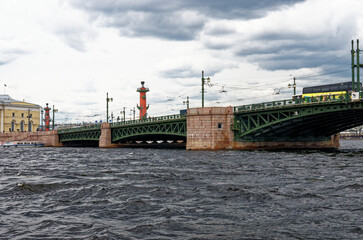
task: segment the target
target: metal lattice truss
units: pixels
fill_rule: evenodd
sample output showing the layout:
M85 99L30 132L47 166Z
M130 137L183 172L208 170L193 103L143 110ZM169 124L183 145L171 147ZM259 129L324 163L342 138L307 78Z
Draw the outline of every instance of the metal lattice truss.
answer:
M362 102L334 102L332 103L315 103L299 105L292 105L280 107L247 111L235 112L235 116L233 129L237 138L247 141L267 141L294 140L323 139L347 129L358 126L363 125L363 106Z
M96 130L85 130L70 132L63 133L59 133L59 138L60 142L73 141L98 141L100 137L101 133L101 131L100 129Z
M112 136L112 142L122 141L127 140L157 140L164 139L162 140L177 139L185 139L187 134L186 129L186 118L182 118L178 119L165 121L145 123L132 125L120 126L116 126L111 128Z

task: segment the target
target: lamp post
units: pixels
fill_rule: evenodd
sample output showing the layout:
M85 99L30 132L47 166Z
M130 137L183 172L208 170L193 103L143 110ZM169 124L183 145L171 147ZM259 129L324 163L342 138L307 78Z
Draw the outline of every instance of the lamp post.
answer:
M125 122L125 111L126 107L123 107L123 111L120 111L120 112L123 116L123 122Z
M58 112L58 109L55 109L53 104L53 111L52 126L52 130L56 130L54 129L55 123L55 112Z
M42 107L41 108L41 124L40 122L41 126L41 131L44 131L43 126L43 117L44 111Z
M202 107L204 107L204 90L205 80L206 80L207 80L208 84L210 82L210 78L209 77L206 79L205 78L204 77L204 71L202 71L202 80L201 78L202 82Z
M296 79L297 78L293 77L293 84L292 86L289 82L288 87L289 88L293 87L294 93L293 91L293 96L297 95L296 94Z
M354 46L354 42L352 39L351 43L352 47L351 52L351 62L352 74L351 72L352 78L352 91L354 92L356 91L355 78L355 72L354 70L355 66L354 59L355 55Z
M189 109L189 96L187 96L187 100L182 102L184 103L182 104L187 105L187 109Z
M108 124L109 120L109 113L108 115L109 107L109 102L112 102L113 100L113 98L109 98L108 96L108 92L107 91L106 100L106 119Z
M28 132L31 132L32 128L30 120L32 118L32 114L30 113L30 109L28 109L28 117L27 115L28 121Z
M359 44L359 39L357 39L357 43L356 56L357 66L356 64L357 68L357 83L356 87L357 85L356 89L357 87L357 92L360 92L360 66L361 68L360 63L360 55L359 57L360 53Z

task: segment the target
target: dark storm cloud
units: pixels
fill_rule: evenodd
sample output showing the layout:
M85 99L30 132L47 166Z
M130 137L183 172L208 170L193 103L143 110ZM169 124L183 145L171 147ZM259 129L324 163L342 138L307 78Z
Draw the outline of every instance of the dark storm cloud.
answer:
M273 0L275 1L267 0L226 0L222 1L218 0L202 0L198 1L192 0L188 0L190 1L185 1L187 6L196 9L200 12L209 16L212 18L233 19L250 19L263 17L267 11L271 11L279 8L285 5L291 5L299 2L303 2L305 0Z
M155 36L159 38L177 40L181 41L194 39L204 26L204 20L196 17L194 13L176 12L168 14L146 13L126 12L124 13L118 13L113 15L113 17L109 18L104 22L105 26L117 28L121 35L127 36L140 37Z
M182 41L196 39L203 28L208 18L233 19L245 19L258 18L264 16L267 12L278 8L285 5L292 5L303 0L278 0L274 1L268 0L261 0L257 1L253 0L227 0L223 1L217 0L201 0L197 1L193 0L139 0L135 1L117 0L95 0L87 1L79 0L69 1L72 5L85 10L90 13L91 19L96 20L109 27L114 27L119 29L121 35L130 36L148 36L171 40L177 40ZM220 29L216 29L214 34L220 34L226 30Z
M261 69L272 70L286 70L306 68L314 68L320 66L320 64L345 54L348 56L350 53L349 49L350 43L350 39L346 36L352 36L356 31L355 24L343 23L347 25L344 32L343 31L338 34L332 34L323 30L320 35L310 35L306 33L287 32L283 33L268 33L260 34L249 39L245 46L235 52L235 55L245 57L249 61L258 64ZM333 66L338 67L344 65L349 66L349 57L347 62L340 61L328 63ZM336 33L333 29L331 32ZM325 68L327 66L321 66Z

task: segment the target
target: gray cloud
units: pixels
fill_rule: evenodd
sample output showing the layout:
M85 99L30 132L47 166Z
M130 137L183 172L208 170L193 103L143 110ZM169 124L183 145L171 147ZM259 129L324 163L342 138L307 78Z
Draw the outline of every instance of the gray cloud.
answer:
M228 0L224 1L216 0L202 0L198 1L192 0L140 0L136 1L116 0L96 0L90 1L74 0L69 2L74 6L89 12L92 20L97 20L106 26L118 28L121 35L130 36L149 36L163 39L184 41L198 38L200 32L203 28L208 18L233 19L245 19L258 18L264 16L266 12L280 7L286 5L290 5L304 0L276 0L278 1L262 0L257 1L253 0ZM225 34L223 29L216 29L210 34Z
M205 14L214 18L233 19L248 19L259 18L265 16L266 12L277 9L285 5L289 5L304 1L305 0L277 0L273 1L269 0L258 0L260 1L252 0L227 0L223 1L217 0L202 0L198 1L190 0L186 1L188 6L193 8Z
M69 46L74 49L82 52L86 50L86 42L87 42L96 38L97 36L96 32L89 28L85 26L81 25L77 25L75 24L71 25L65 24L66 25L59 26L55 29L55 33Z
M237 67L237 65L236 64L217 62L212 62L214 63L209 63L207 67L205 66L199 68L195 65L185 64L178 67L176 67L169 69L164 70L159 72L160 76L166 78L175 79L200 78L202 73L203 68L205 73L205 77L207 77L213 76L217 73L227 68L231 69ZM185 85L185 83L182 84Z
M172 1L164 0L140 0L136 1L116 0L93 0L89 1L75 0L70 2L74 6L87 12L92 21L96 21L104 26L111 27L118 29L121 35L135 37L153 37L162 39L184 41L198 39L202 30L205 35L202 40L203 46L208 49L233 51L235 56L243 57L250 62L258 64L261 69L270 70L288 70L306 68L313 68L319 64L335 57L343 51L344 46L349 44L347 36L354 36L357 28L357 19L353 16L346 19L341 19L342 24L330 25L320 31L311 31L300 26L296 28L285 28L281 26L265 26L253 33L246 33L241 36L234 28L223 22L208 24L213 19L248 20L264 17L269 13L287 6L292 6L305 0L279 0L275 1L267 0L228 0L224 1L216 0L176 0ZM191 78L200 76L200 72L184 66L165 70L160 72L160 76L168 78ZM337 67L344 63L338 62L320 68Z
M354 36L357 31L357 26L354 16L350 20L339 23L334 27L326 28L322 28L320 33L310 33L309 29L303 29L298 31L294 29L289 30L276 27L272 30L267 30L259 32L248 39L243 46L235 51L235 55L245 57L249 62L257 63L260 68L272 71L275 70L288 70L306 68L314 68L318 67L327 70L334 68L342 75L339 71L339 67L345 68L349 68L350 61L349 58L350 36ZM347 57L337 59L336 61L329 61L343 55Z
M23 55L29 54L29 52L22 49L16 48L10 48L8 49L0 50L0 56L1 62L0 60L0 65L5 65L10 63L14 61Z
M137 37L140 36L144 37L147 36L156 36L165 39L179 40L181 41L194 39L200 32L204 25L204 19L197 17L195 12L175 12L167 14L150 13L128 12L125 13L117 13L106 19L105 25L109 27L116 27L119 31L121 35Z
M177 78L193 78L198 77L201 75L200 71L195 70L193 69L189 66L185 66L177 68L176 68L160 72L161 77L170 78L174 79Z

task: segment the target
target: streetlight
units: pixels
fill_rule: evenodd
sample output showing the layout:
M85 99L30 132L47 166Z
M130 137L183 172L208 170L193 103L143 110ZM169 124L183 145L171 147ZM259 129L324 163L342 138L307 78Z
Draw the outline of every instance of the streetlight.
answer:
M30 109L28 109L28 113L27 117L28 119L28 132L31 132L32 128L30 119L32 118L32 114L30 113Z
M207 84L208 83L210 82L210 78L209 77L206 79L204 77L204 71L202 71L202 80L201 78L202 82L202 107L204 107L204 90L205 80L207 80Z
M106 114L107 124L109 121L109 114L108 116L109 104L108 103L113 101L113 98L109 98L108 96L108 92L107 91L106 100Z
M121 112L119 113L123 115L123 122L125 122L125 111L126 107L123 107L123 111L119 111Z
M58 109L55 109L53 104L53 113L52 126L52 130L54 130L55 120L55 112L58 112Z
M182 104L187 105L187 109L189 109L189 96L187 96L187 100L182 102L184 103Z
M44 131L43 124L43 117L44 111L42 107L41 108L41 124L40 122L41 126L41 131Z
M296 81L295 83L296 78L294 77L293 76L293 80L294 82L292 86L289 82L288 87L289 88L293 87L294 91L293 97L294 96L296 95Z

